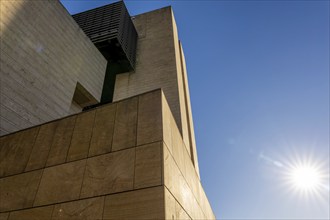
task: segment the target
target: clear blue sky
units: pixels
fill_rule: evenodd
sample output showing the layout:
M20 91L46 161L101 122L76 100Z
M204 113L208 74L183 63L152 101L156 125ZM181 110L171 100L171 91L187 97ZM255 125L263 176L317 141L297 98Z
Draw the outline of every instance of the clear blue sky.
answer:
M275 1L143 1L125 1L130 14L134 15L172 4L186 57L202 183L217 217L223 219L329 219L329 28L329 1L285 1L281 0ZM319 173L325 175L316 189L303 191L286 179L292 165L308 163L318 167ZM61 0L69 12L73 14L113 2L114 1Z

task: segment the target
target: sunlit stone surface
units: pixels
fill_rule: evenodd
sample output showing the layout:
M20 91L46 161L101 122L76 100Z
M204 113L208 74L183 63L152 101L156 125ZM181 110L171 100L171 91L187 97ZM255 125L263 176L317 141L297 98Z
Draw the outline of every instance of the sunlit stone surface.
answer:
M62 53L66 48L54 49L54 41L50 39L41 44L27 56L26 67L51 75L45 62L54 67L65 70L70 69L72 73L64 72L56 77L67 75L53 80L60 80L66 99L62 98L62 94L51 90L45 100L36 103L58 113L60 109L46 104L56 97L56 107L61 101L67 111L57 117L35 120L31 123L24 123L12 130L27 129L0 137L0 219L106 219L216 219L200 182L198 164L183 51L179 40L172 9L168 7L135 16L134 23L139 34L137 56L136 71L117 75L114 94L115 102L72 115L81 110L72 104L72 98L77 81L85 82L84 86L98 101L100 93L99 72L103 72L105 63L98 52L58 1L32 1L28 3L19 0L7 7L11 14L5 13L6 19L2 20L3 32L14 28L9 25L23 26L24 21L35 15L27 10L34 7L39 8L41 24L27 27L21 31L31 31L31 38L38 39L41 32L32 28L44 28L43 33L48 33L47 21L54 19L58 22L58 30L64 37L58 36L56 42L65 41L71 51L80 50L70 55L73 60L65 56L58 59L59 54L52 54L52 49ZM47 110L29 105L22 116L32 119ZM48 52L52 58L34 56L35 63L28 59L36 50L39 55ZM67 39L64 30L72 37L77 35L75 46L69 44L71 38ZM3 41L13 49L16 45L6 36ZM29 83L35 93L39 81ZM23 33L15 32L15 37L25 37ZM24 97L35 94L22 91ZM92 63L82 58L90 55ZM77 70L84 74L77 78ZM72 24L76 29L66 29ZM21 111L13 109L16 115ZM64 87L68 82L72 87ZM10 76L20 75L16 72ZM8 69L6 75L12 72Z

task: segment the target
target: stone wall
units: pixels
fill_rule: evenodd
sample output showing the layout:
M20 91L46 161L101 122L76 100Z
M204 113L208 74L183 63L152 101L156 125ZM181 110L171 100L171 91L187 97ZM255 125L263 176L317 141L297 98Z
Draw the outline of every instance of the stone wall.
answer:
M190 157L165 97L160 89L151 92L117 102L99 107L95 109L1 137L0 160L0 219L91 219L215 219Z
M116 101L159 88L163 90L180 132L187 148L188 154L192 157L197 173L199 173L198 162L194 136L188 84L185 62L182 48L179 41L178 33L172 9L170 6L157 10L138 15L133 17L133 21L138 33L137 54L136 67L134 71L117 75L115 84L114 99Z
M5 0L0 2L1 11L0 15L1 37L0 59L1 63L0 74L1 78L0 97L1 101L0 135L2 135L26 128L78 112L82 108L72 103L75 90L78 82L87 98L95 102L100 101L106 65L106 61L90 40L83 32L59 1L35 1L17 0L13 1Z

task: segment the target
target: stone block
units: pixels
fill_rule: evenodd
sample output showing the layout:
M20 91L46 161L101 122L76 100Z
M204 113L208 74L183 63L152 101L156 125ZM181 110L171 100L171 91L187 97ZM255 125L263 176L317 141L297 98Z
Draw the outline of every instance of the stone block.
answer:
M166 214L165 219L173 219L186 220L190 220L191 218L189 216L181 206L175 199L171 193L165 188L165 208Z
M169 191L165 188L165 219L177 219L176 216L176 208L175 210L176 201L175 199Z
M46 207L41 207L23 210L11 212L8 220L42 220L51 219L54 206L44 206Z
M103 155L87 159L87 164L81 193L80 198L92 197L95 196L124 191L133 189L134 170L135 152L135 147L130 149L124 150Z
M34 145L26 168L25 171L28 171L45 167L47 161L48 155L50 151L53 140L54 134L58 124L57 120L56 122L48 123L41 126Z
M117 103L117 108L115 120L114 134L113 136L112 151L115 151L132 147L136 146L137 119L137 111L138 97L134 97Z
M89 151L89 156L93 156L102 154L110 152L111 150L113 135L115 117L116 109L116 102L105 106L102 106L96 110L95 121L95 125L93 129L91 144Z
M18 133L15 133L7 136L1 137L0 162L0 177L16 174L22 173L25 169L27 164L37 136L40 127L35 127L30 129L24 130Z
M80 159L87 158L91 139L94 124L95 112L97 111L87 111L89 112L85 112L78 115L76 120L71 142L66 161L72 161Z
M138 117L137 143L139 145L150 143L162 140L163 135L162 134L162 118L161 95L161 90L156 90L139 96Z
M172 154L172 126L176 126L176 124L170 109L168 105L167 101L164 95L162 93L162 115L163 133L163 140L170 151Z
M179 203L176 200L175 205L175 209L176 219L183 220L191 220L191 218L189 216Z
M190 155L186 152L188 151L183 151L184 153L184 160L186 172L185 176L186 182L187 182L195 197L198 199L200 198L200 194L198 186L198 182L200 181L195 168L193 164Z
M83 200L79 200L71 202L58 204L56 205L55 206L52 218L52 220L71 219L97 220L101 220L102 218L103 209L104 203L104 197L97 197L95 198L87 199Z
M169 152L167 148L164 148L164 183L167 188L175 198L192 218L195 218L194 215L195 210L194 210L193 206L196 201L188 185L179 169L172 156Z
M134 189L143 188L153 186L162 185L162 142L157 142L150 144L144 145L136 148L135 174L134 183Z
M0 179L0 212L26 208L32 207L37 191L39 182L41 178L42 173L41 169L36 171L34 171L13 176Z
M0 213L0 220L8 220L9 214L9 212L5 213Z
M182 137L176 125L172 126L172 154L174 159L180 170L184 177L186 173L185 163L185 159L184 154L186 151L186 149L185 149Z
M86 159L74 162L68 163L57 166L51 167L44 170L34 205L36 206L49 204L68 201L78 199L80 192L86 163Z
M67 154L70 144L72 136L76 118L76 116L70 116L72 117L65 118L58 121L58 125L55 132L52 145L49 154L46 164L46 166L50 166L60 164L65 162L66 160Z
M126 219L139 219L143 220L150 219L165 219L164 196L164 189L163 185L158 187L155 187L127 192L106 196L105 201L104 212L103 219L109 220Z

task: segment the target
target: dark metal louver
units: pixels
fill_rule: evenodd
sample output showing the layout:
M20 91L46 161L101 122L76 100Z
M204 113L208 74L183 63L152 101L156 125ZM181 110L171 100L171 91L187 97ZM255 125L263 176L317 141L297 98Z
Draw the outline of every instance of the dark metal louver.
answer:
M102 53L109 62L119 64L120 72L126 72L134 69L135 65L137 37L138 36L130 16L123 1L119 1L114 3L73 15L73 17L85 33Z

